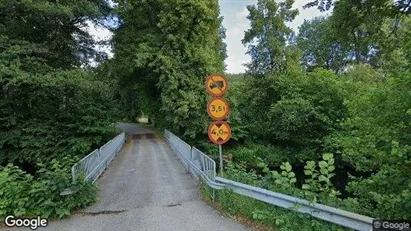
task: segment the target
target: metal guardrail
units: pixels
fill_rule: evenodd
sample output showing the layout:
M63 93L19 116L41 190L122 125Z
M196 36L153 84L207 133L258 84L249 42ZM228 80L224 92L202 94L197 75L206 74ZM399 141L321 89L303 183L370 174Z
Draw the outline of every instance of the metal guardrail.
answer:
M207 185L213 189L229 189L238 194L276 206L296 211L297 212L309 214L314 217L349 228L362 231L371 231L372 229L373 218L335 208L317 203L311 203L310 201L287 195L270 191L265 189L256 187L222 178L215 176L216 171L215 166L215 162L205 154L194 147L192 147L175 135L167 130L165 130L165 137L172 149L177 155L183 164L197 179L201 178ZM190 150L192 155L195 156L189 156Z
M210 186L213 190L210 195L214 199L215 196L214 189L222 189L224 185L219 184L215 181L216 173L216 166L215 161L199 150L191 146L172 133L165 129L164 137L170 145L171 149L176 153L178 157L184 166L197 180L201 180L205 182L204 186Z
M235 193L274 205L288 209L292 209L297 212L309 214L314 217L343 226L357 230L365 230L369 231L372 230L372 224L373 218L353 213L317 203L311 203L310 201L279 193L241 183L218 177L215 179L219 183L223 184L225 188L232 189Z
M187 169L188 169L189 165L188 164L188 160L190 159L191 155L191 146L189 145L178 137L166 130L165 135L166 140L171 144L173 144L171 147L175 153L177 153L180 160Z
M85 178L84 181L91 181L94 183L113 159L119 151L125 142L125 133L123 132L108 142L98 149L95 150L81 160L77 163L73 165L72 170L72 179L74 184L79 174L84 174Z

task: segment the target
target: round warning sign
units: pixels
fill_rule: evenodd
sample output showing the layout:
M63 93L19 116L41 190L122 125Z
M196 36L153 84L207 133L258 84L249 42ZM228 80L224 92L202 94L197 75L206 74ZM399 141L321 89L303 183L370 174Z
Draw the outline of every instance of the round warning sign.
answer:
M226 143L231 137L231 129L228 123L221 121L216 121L211 124L210 125L208 131L208 135L211 141L216 144L221 144L219 145Z
M214 96L221 96L225 94L228 90L228 81L226 77L222 75L218 74L214 74L209 76L208 76L205 83L207 92L211 95Z
M209 102L207 106L207 112L210 117L215 120L220 120L225 119L230 111L230 109L228 103L225 99L218 97L216 97L209 101Z

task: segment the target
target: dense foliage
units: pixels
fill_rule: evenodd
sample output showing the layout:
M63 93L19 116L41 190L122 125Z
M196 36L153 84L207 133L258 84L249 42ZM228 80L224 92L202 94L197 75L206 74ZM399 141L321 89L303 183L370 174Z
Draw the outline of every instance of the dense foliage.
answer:
M36 163L37 159L44 161L49 161L54 158L59 158L65 156L82 156L108 139L110 120L109 108L110 98L108 94L108 90L102 83L92 79L86 72L79 70L53 72L41 75L37 74L21 73L13 78L2 78L0 83L3 87L2 96L2 119L0 135L3 155L0 155L0 163L15 163L21 165L25 163Z
M77 209L85 206L96 200L96 188L90 184L80 180L74 185L70 178L70 173L71 167L79 158L73 159L63 158L61 161L53 160L48 164L38 163L38 170L35 177L23 171L18 167L10 164L4 167L0 167L0 195L2 195L0 202L0 217L4 217L11 214L15 216L28 216L30 217L41 216L46 218L51 217L61 218L70 214L73 209ZM75 193L70 195L59 195L62 191L69 188Z
M293 7L294 0L280 2L260 0L256 4L248 6L250 25L242 41L251 57L246 74L229 75L230 89L226 96L232 108L228 121L232 127L232 140L224 146L230 163L227 176L247 183L325 203L374 217L395 218L409 218L411 187L409 180L410 150L409 112L410 108L409 82L411 57L409 1L307 1L307 7L317 6L322 10L332 11L332 15L303 22L297 35L286 23L292 22L298 13ZM142 114L148 115L158 127L166 127L215 157L217 148L204 141L207 122L205 107L207 98L202 84L207 75L224 70L222 62L225 57L224 33L218 13L218 1L143 1L119 2L120 25L114 37L114 59L105 64L106 78L117 80L118 95L127 117L134 119ZM265 211L247 211L254 217L264 216ZM232 203L244 199L229 197ZM243 176L237 179L237 173Z
M410 65L410 17L405 9L399 8L400 0L393 6L383 1L378 2L341 0L335 3L330 17L315 18L302 24L298 34L295 38L284 23L292 19L280 15L294 15L290 8L284 8L290 1L279 4L262 0L257 5L248 7L251 27L246 33L243 41L252 57L245 75L230 75L233 84L227 97L234 106L230 120L234 131L227 155L234 163L228 162L227 176L233 179L275 191L302 197L373 217L397 219L411 218L411 184L409 176L411 164L410 115L411 106ZM262 213L271 213L268 207ZM300 66L295 65L299 60Z
M304 21L297 35L288 25L299 12L293 8L294 0L281 1L258 0L257 4L248 6L250 25L242 41L251 57L246 74L230 75L230 90L226 97L232 109L229 119L233 133L231 141L224 147L228 159L227 177L272 190L290 194L379 218L410 218L411 204L411 182L409 177L411 165L411 35L410 0L384 1L330 0L308 1L307 7L317 6L322 10L332 11L331 16ZM23 1L0 1L0 216L11 213L21 216L38 215L60 217L95 200L95 189L90 184L71 184L69 170L73 163L109 139L112 134L111 124L117 119L116 114L131 121L145 114L159 128L166 127L213 155L217 149L204 140L209 119L204 110L208 97L203 86L206 76L216 72L223 72L226 55L225 34L217 0L118 0L114 18L118 22L112 43L115 57L103 63L95 70L92 62L105 60L107 56L93 48L97 44L84 28L89 22L105 25L104 18L113 12L106 0ZM284 219L295 216L223 191L220 198L223 208L244 211L250 218L293 230ZM68 187L75 191L71 196L60 196L60 192ZM325 224L310 220L313 229L320 228ZM293 217L301 221L307 217ZM241 208L239 201L247 205Z
M71 166L95 148L100 146L112 137L113 109L112 94L106 83L101 81L90 69L92 60L99 60L105 56L94 50L95 43L91 36L85 31L84 26L91 21L99 22L111 9L105 1L50 1L46 0L34 1L12 1L0 1L0 155L0 217L11 214L18 216L30 216L61 217L69 214L71 210L93 202L96 196L94 186L80 183L72 186L71 173ZM60 192L66 188L76 189L74 194L61 197Z
M119 3L121 21L114 38L114 56L111 75L117 79L121 90L121 99L128 113L128 117L134 119L144 113L158 126L164 126L186 137L193 138L198 135L205 134L205 130L207 118L204 112L204 106L206 102L206 94L203 88L205 77L213 72L222 72L224 68L223 61L225 57L225 47L221 40L224 36L224 31L221 27L221 18L219 18L219 8L217 0L187 1L180 0L164 1L148 1L139 0L130 2L126 1Z

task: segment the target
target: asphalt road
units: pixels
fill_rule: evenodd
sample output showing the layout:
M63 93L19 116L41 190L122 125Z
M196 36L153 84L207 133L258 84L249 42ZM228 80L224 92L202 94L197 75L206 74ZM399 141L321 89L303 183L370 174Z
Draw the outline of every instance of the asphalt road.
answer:
M240 231L249 229L229 218L225 217L202 201L199 188L196 181L185 170L173 152L164 140L157 139L151 131L132 124L119 124L123 129L138 134L126 145L118 156L113 161L108 169L101 178L97 181L97 185L100 189L99 194L99 202L63 220L51 222L47 227L38 230L121 230L176 230L180 231L185 230L191 231L204 230Z

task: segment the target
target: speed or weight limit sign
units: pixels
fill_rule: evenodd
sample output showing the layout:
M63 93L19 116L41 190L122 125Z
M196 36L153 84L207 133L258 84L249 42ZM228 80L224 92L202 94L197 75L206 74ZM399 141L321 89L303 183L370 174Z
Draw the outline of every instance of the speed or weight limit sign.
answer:
M227 101L223 98L218 97L215 97L211 100L210 100L207 106L207 112L210 117L214 120L221 120L225 119L228 115L230 111L230 109Z
M228 123L223 121L216 121L211 124L210 125L208 131L208 135L210 139L213 143L221 145L222 144L226 143L231 137L231 129Z
M225 94L228 90L228 82L227 78L223 75L218 74L214 74L207 77L205 84L207 92L212 96L221 96Z

